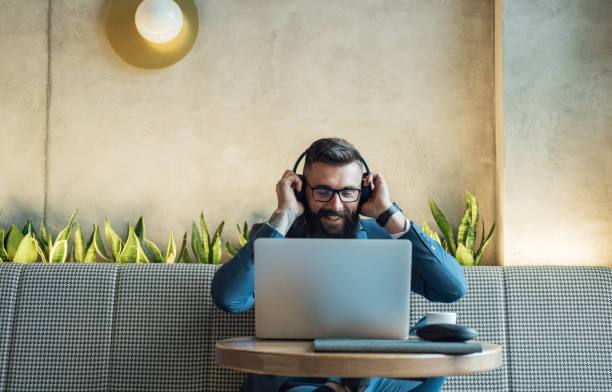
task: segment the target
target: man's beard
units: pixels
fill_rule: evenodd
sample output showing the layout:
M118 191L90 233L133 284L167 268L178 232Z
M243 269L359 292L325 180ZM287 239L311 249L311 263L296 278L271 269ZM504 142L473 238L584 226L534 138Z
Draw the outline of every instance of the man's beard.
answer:
M317 213L313 212L307 203L304 204L304 221L305 225L304 230L306 237L311 238L356 238L359 227L359 212L357 209L353 214L348 210L338 211L322 209ZM344 219L342 229L337 232L329 232L323 227L322 218L331 216L336 215Z

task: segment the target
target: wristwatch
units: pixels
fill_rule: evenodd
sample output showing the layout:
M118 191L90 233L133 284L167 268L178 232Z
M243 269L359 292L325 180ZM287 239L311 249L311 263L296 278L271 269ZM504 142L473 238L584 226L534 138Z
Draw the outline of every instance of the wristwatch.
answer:
M402 211L402 209L395 203L393 203L388 209L376 218L376 222L382 227L384 227L390 218L394 213L398 211Z

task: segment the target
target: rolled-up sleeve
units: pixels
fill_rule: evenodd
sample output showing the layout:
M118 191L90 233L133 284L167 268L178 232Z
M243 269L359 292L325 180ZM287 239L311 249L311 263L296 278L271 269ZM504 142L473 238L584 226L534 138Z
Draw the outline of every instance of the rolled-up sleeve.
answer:
M411 240L413 252L412 263L412 290L422 295L431 301L448 303L456 301L463 297L467 292L467 280L463 268L455 258L444 250L440 244L424 233L422 229L413 222L410 222L410 229L400 238Z
M258 238L285 238L274 227L266 223L251 235L248 242L242 247L234 257L220 267L216 272L212 280L211 289L211 294L214 304L219 308L225 311L233 313L238 313L248 310L254 306L254 241Z

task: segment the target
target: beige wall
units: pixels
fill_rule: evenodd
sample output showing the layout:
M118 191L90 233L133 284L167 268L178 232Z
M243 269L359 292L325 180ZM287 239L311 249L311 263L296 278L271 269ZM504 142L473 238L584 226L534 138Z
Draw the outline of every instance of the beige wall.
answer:
M507 265L538 264L612 264L612 222L612 98L612 2L606 0L554 1L513 0L504 2L503 52L504 160L504 260Z
M0 21L0 114L2 186L0 227L15 219L22 225L29 216L39 224L47 200L46 220L56 233L75 207L80 209L78 221L87 228L108 218L118 230L142 215L146 218L148 236L164 247L171 229L178 238L203 208L211 227L226 219L226 238L236 241L235 223L267 219L276 206L274 184L313 140L326 136L346 137L360 149L373 170L383 172L394 198L412 220L433 224L426 199L432 195L455 226L464 207L463 191L468 190L479 199L487 227L499 215L505 222L503 255L510 261L517 248L529 263L550 262L544 255L516 245L541 236L543 245L552 249L552 240L573 232L573 239L597 249L574 262L610 261L610 249L601 238L609 238L610 162L610 84L608 19L579 19L574 26L583 56L562 56L552 40L579 11L565 2L548 3L562 6L542 27L534 20L520 23L529 1L504 8L504 111L502 152L507 155L501 168L504 210L497 209L494 109L494 1L471 0L459 1L196 1L200 15L200 33L193 49L180 63L161 71L142 71L124 63L111 49L103 30L104 1L69 1L45 2L4 1ZM546 73L547 56L571 62L553 69L542 88L532 95L526 87ZM528 36L546 36L552 51L540 53ZM496 263L496 243L487 249L484 264ZM544 202L547 188L554 190L553 207ZM581 141L577 132L586 129L592 144ZM565 191L576 183L593 191ZM555 175L557 167L569 173L564 180ZM567 74L577 75L567 89L564 81ZM545 125L556 116L562 127ZM561 90L565 101L549 99ZM573 143L547 143L562 137ZM571 262L557 251L559 262ZM596 2L606 16L605 2ZM47 111L47 86L51 92ZM573 230L579 221L580 236Z
M192 52L177 65L162 71L143 71L126 64L112 51L103 30L104 1L52 1L50 13L50 75L47 79L47 2L8 2L0 17L3 70L9 68L16 75L3 75L2 109L12 119L0 129L14 147L3 144L2 167L13 167L0 198L7 219L42 218L44 191L47 198L47 222L57 232L75 207L80 210L77 220L88 228L106 217L123 232L126 221L145 216L149 237L165 246L170 229L178 236L204 210L211 227L226 219L226 238L236 240L235 223L268 218L276 206L275 183L310 143L321 136L345 136L360 149L373 170L383 172L393 196L412 220L432 223L426 197L433 196L455 225L464 206L463 192L469 190L478 197L488 225L494 218L494 139L491 110L493 73L490 4L486 1L373 1L196 1L200 14L200 32ZM49 124L46 128L46 83L50 83ZM45 186L45 133L48 132L47 181ZM491 245L484 263L493 263L495 248Z

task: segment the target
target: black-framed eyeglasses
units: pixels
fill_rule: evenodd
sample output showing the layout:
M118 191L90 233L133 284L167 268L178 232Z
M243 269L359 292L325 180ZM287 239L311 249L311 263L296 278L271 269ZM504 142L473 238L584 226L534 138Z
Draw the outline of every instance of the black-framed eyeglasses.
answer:
M337 190L332 189L328 187L322 186L312 187L304 181L304 184L311 188L312 192L312 196L315 201L324 202L329 202L337 192L341 201L346 203L358 201L362 189L349 188L345 188Z

